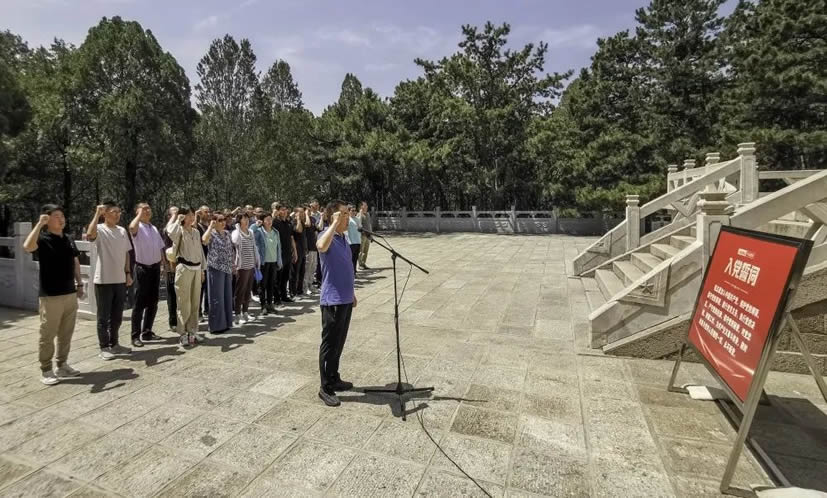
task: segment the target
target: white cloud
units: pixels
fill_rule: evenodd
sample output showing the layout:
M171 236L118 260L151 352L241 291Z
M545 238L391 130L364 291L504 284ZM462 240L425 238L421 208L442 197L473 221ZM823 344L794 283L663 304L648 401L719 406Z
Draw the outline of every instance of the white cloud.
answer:
M351 46L363 46L367 47L371 46L371 42L368 36L349 29L335 29L323 28L316 31L316 35L320 40L329 41L333 41Z
M425 26L419 26L412 28L405 28L395 25L386 24L374 26L374 30L381 35L385 42L402 48L410 52L418 54L424 54L445 43L445 38L438 32L432 28Z
M597 26L590 24L581 24L558 29L556 28L545 28L538 36L539 40L546 42L552 48L570 47L581 48L594 48L596 44L597 39L602 35L602 31Z
M399 64L395 63L369 63L364 66L365 71L372 72L385 72L393 70L399 67Z
M239 6L239 8L244 8L252 6L258 3L260 1L258 0L244 0Z
M196 22L193 28L194 30L198 31L210 28L217 26L219 19L218 15L211 15Z

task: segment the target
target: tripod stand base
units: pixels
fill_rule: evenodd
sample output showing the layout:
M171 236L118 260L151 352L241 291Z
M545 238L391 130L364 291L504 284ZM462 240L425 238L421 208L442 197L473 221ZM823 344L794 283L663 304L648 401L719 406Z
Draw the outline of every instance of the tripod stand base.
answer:
M405 394L423 392L433 392L435 388L433 387L416 387L404 388L401 383L398 382L395 389L365 389L363 393L392 394L396 394L399 398L401 408L402 420L406 422L406 402L403 397Z

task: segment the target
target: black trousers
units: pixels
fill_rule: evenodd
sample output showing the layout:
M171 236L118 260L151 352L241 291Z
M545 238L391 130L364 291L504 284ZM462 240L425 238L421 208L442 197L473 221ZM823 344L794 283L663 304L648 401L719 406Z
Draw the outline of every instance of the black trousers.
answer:
M97 330L99 341L100 349L112 347L118 345L118 332L122 322L126 295L126 285L122 283L118 284L95 284L95 292L97 307Z
M332 387L341 377L339 371L340 360L347 337L352 311L352 304L321 306L321 316L322 322L321 343L319 353L319 364L321 383L321 389L329 393L333 393Z
M148 265L136 264L135 273L135 303L132 310L131 329L131 335L132 339L138 339L141 333L152 330L157 310L159 298L160 274L160 262L153 265Z
M311 255L317 259L317 264L315 274L315 282L317 285L321 285L322 277L321 262L320 257L320 253L317 251L313 253Z
M352 256L352 262L354 270L354 274L356 273L357 263L361 247L361 244L352 244L350 245Z
M169 324L170 329L175 330L177 327L177 300L174 285L175 273L166 272L167 308L168 306Z
M301 254L300 252L297 262L293 264L293 268L291 271L290 284L291 292L295 295L299 295L304 293L304 285L305 266L307 254Z
M282 269L278 271L277 280L277 291L276 296L279 301L285 301L288 297L288 288L292 267L292 254L286 257L283 254L283 265Z
M280 299L276 294L277 286L278 266L278 262L265 262L261 269L263 279L258 283L260 302L263 308L266 305L272 305Z

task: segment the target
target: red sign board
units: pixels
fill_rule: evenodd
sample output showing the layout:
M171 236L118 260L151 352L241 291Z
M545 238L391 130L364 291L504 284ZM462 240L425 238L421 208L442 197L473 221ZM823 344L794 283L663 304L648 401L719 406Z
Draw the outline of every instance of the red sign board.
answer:
M790 239L764 237L724 227L720 234L705 275L689 331L689 341L717 373L719 377L741 401L745 401L779 310L784 303L791 276L795 269L800 246L790 243Z

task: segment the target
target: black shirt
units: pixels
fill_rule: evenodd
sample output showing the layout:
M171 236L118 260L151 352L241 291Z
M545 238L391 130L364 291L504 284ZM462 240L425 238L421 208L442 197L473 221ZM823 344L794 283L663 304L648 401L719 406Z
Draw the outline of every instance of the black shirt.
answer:
M307 251L313 252L317 251L316 245L317 239L317 229L316 227L319 220L318 216L311 215L311 226L304 226L304 232L307 249Z
M308 227L302 227L303 231L299 232L294 230L293 235L294 240L296 245L297 252L298 257L300 258L307 252L305 235L304 232Z
M39 236L37 253L40 266L39 276L40 282L39 296L59 296L76 293L74 269L74 259L79 256L79 252L73 240L65 234L56 235L45 229Z
M280 242L282 249L282 255L286 264L292 261L292 251L293 227L292 221L288 217L288 220L282 220L278 219L273 222L273 226L278 231L280 238Z

